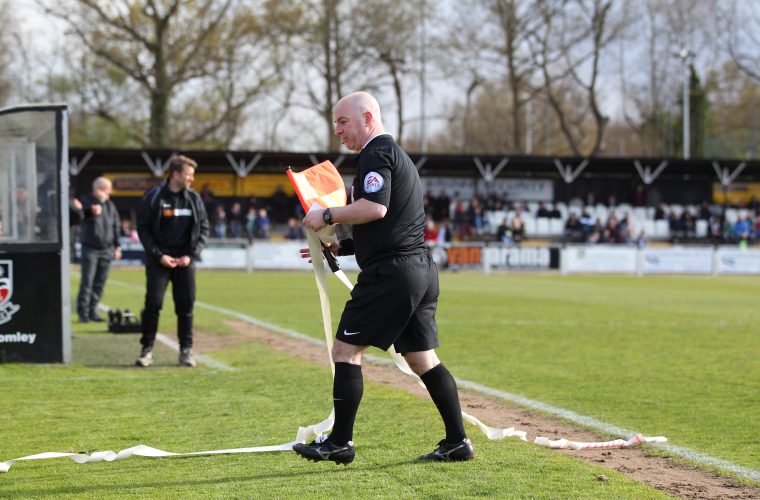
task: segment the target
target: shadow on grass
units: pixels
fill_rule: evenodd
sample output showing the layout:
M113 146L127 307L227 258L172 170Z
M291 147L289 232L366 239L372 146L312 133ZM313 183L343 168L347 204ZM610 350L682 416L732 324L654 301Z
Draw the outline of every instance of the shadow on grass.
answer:
M139 354L141 349L139 341L141 335L137 334L88 333L75 335L72 342L72 352L73 362L91 368L126 369L146 370L135 366L135 361ZM154 347L155 364L147 370L152 370L159 368L178 368L178 353L166 346L157 343Z

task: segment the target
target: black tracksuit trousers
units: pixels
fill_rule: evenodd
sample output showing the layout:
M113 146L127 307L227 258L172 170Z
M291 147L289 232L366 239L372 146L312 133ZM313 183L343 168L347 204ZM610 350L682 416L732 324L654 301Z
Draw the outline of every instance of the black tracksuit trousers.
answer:
M146 268L147 287L144 308L142 315L142 334L141 343L143 347L153 347L158 327L159 317L168 283L172 282L172 292L177 318L177 332L180 348L192 348L193 306L196 292L195 283L195 266L168 268L158 264L148 264Z

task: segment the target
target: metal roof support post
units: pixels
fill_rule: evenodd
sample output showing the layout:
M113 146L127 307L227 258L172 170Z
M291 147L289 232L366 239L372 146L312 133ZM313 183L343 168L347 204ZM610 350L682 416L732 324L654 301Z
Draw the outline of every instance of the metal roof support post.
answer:
M416 170L419 172L426 162L427 162L428 158L427 156L423 156L419 158L415 164Z
M84 156L81 160L76 157L71 157L69 161L69 172L71 176L77 176L82 170L93 156L93 153L90 149Z
M332 162L333 164L336 168L339 167L344 160L345 159L345 155L341 154L333 161ZM318 159L315 154L310 154L309 157L312 164L313 166L321 162Z
M571 184L589 164L589 159L584 159L578 166L574 171L573 168L570 164L564 166L559 159L555 158L554 162L561 176L566 184Z
M474 157L473 160L481 175L486 184L485 188L487 193L489 192L489 185L492 183L503 168L505 168L509 161L509 159L505 157L499 162L495 168L489 163L483 164L478 157Z
M159 177L163 176L166 171L168 167L168 159L164 162L159 156L154 160L149 156L147 152L143 151L142 150L141 155L143 159L146 163L154 176ZM176 154L176 152L170 155L170 158Z
M729 169L726 167L721 167L718 161L713 161L712 164L717 175L722 185L725 187L729 186L736 178L746 166L746 162L742 162L735 168L733 172L729 172Z
M645 185L651 185L655 180L667 166L669 164L667 160L663 160L657 167L654 172L651 171L651 167L649 165L643 166L639 160L634 160L634 165L643 181Z
M259 162L263 156L262 153L257 153L251 161L246 163L245 158L237 161L231 153L227 152L225 156L232 167L239 177L243 178L247 176Z

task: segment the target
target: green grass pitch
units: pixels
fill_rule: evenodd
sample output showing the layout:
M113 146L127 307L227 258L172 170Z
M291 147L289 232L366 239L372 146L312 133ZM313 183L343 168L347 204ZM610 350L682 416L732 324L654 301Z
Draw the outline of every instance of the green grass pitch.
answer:
M563 276L543 274L442 274L438 318L442 343L439 355L457 377L541 401L649 435L666 435L672 443L758 470L760 463L756 418L760 410L758 279L749 277ZM139 350L137 336L103 334L101 325L75 325L74 364L69 366L0 365L2 424L0 428L0 461L43 451L119 450L141 443L174 452L279 444L293 439L297 427L325 419L331 405L329 372L253 343L207 354L238 369L230 372L204 367L185 371L169 364L145 371L130 366ZM436 443L442 432L434 406L387 386L367 383L357 423L357 461L348 467L309 463L289 453L158 459L132 458L121 462L78 465L66 459L16 463L8 474L0 476L0 497L119 496L152 497L430 497L477 496L532 497L656 498L661 493L609 470L595 468L569 456L513 440L491 443L471 429L479 459L465 464L419 464L413 459ZM198 271L198 301L230 309L322 339L319 305L313 276L306 273L247 273ZM145 274L139 270L113 270L103 303L139 311ZM197 307L196 329L228 335L222 314ZM334 323L348 294L335 279L330 285ZM173 306L168 293L160 329L174 332ZM606 483L595 480L601 472L611 477ZM79 284L73 275L72 295ZM167 349L161 357L176 356Z

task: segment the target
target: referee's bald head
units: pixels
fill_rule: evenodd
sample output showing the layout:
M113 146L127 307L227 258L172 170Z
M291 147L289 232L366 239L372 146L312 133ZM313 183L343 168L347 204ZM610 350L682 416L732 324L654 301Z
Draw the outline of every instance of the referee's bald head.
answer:
M341 139L342 144L352 151L360 151L369 138L385 133L378 101L368 92L358 91L345 96L336 103L333 112L333 116L335 124L335 132Z

